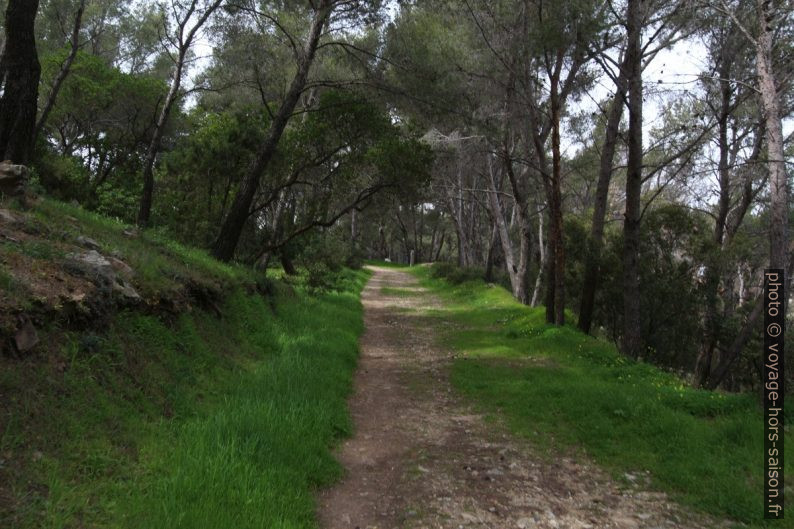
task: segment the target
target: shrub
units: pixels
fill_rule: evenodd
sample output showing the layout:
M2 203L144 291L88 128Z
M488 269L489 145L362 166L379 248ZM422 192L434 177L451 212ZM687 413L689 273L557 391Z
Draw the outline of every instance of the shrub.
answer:
M432 265L431 272L431 276L435 278L442 278L453 284L459 284L471 281L483 281L484 273L483 269L472 267L459 267L453 264L441 262Z

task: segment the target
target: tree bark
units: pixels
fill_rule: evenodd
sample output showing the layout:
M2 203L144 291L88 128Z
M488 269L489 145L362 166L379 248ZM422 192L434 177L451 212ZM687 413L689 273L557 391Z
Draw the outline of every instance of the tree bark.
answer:
M626 62L628 73L629 120L628 139L628 153L626 183L626 200L624 226L623 284L624 288L624 329L621 346L624 353L634 358L639 357L642 353L641 317L639 263L642 171L643 163L642 125L643 95L641 61L641 39L642 17L640 0L627 0L627 41Z
M491 230L491 234L489 242L488 251L486 260L485 281L490 283L493 282L494 276L494 266L496 259L496 246L499 240L499 233L495 222Z
M601 269L600 265L609 189L613 168L614 157L619 135L619 128L626 96L626 70L622 67L616 83L616 92L610 106L599 163L599 173L596 190L589 242L589 250L586 258L578 325L579 329L588 334L591 330L595 296L600 280Z
M276 148L304 88L317 48L325 22L331 11L333 4L332 0L325 0L320 2L312 20L307 41L300 57L297 71L292 81L286 96L272 122L268 134L236 195L229 212L221 228L220 233L212 249L213 256L222 261L228 261L232 259L249 214L262 175L266 170L275 152Z
M563 230L562 200L561 187L562 174L561 167L560 136L560 99L558 91L559 79L553 78L551 84L551 111L552 129L551 133L552 147L552 174L550 204L550 222L551 242L554 253L554 324L559 325L565 325L565 254Z
M782 130L780 102L772 61L774 9L771 0L757 0L759 25L760 27L758 39L756 44L757 70L766 126L766 134L768 159L767 163L770 185L770 268L786 269L788 249L788 187L785 163L784 144ZM790 279L785 284L782 300L787 301L787 285Z
M17 164L28 164L32 156L34 144L34 132L36 123L38 90L41 69L37 54L34 26L39 2L35 0L9 0L5 17L5 41L0 62L0 84L2 91L0 98L0 154L4 160L10 160Z
M547 252L543 234L544 232L543 212L539 208L538 213L538 270L531 300L531 306L535 307L538 304L542 287L543 276L545 271Z
M489 182L488 202L494 224L494 229L498 233L504 257L505 265L511 285L513 295L518 298L520 294L520 288L518 276L518 269L516 265L515 260L512 240L510 238L507 224L505 218L501 201L499 197L500 186L497 186L494 173L492 156L489 152L487 161L489 176Z

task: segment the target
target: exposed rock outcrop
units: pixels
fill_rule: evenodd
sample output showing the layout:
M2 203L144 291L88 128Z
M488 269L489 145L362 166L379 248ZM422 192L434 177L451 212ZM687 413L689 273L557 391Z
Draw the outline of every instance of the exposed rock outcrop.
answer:
M26 189L29 175L29 171L27 167L23 165L17 165L7 160L0 163L0 195L9 196L24 196Z
M140 302L140 296L129 282L129 278L133 270L125 263L115 258L107 258L94 249L84 252L69 254L67 258L67 267L73 271L85 276L99 287L119 296L123 300L129 302Z

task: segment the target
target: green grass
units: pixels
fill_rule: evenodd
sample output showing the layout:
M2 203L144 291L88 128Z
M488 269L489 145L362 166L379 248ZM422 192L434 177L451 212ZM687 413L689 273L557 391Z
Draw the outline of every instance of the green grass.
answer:
M774 526L793 527L790 521L763 522L762 517L762 412L755 396L704 391L687 387L679 377L647 364L634 362L618 354L613 344L590 337L571 327L557 328L545 324L544 308L528 308L516 302L505 289L474 281L456 286L431 277L429 269L418 269L414 272L449 305L444 314L464 325L445 338L463 355L452 365L452 384L486 411L502 418L515 433L529 438L551 458L561 453L583 453L621 478L626 472L649 471L652 486L670 493L675 500L720 517L726 517L754 527ZM786 433L787 507L792 510L791 479L794 475L794 438Z
M339 477L341 470L329 452L339 438L351 432L346 405L357 355L357 338L363 328L359 295L368 273L347 271L336 292L314 297L281 286L273 299L247 293L241 286L230 292L221 307L222 318L196 309L167 320L133 311L120 314L107 332L77 334L53 330L46 339L55 344L50 359L3 360L0 366L0 393L3 397L0 421L0 479L8 484L9 497L0 502L0 517L14 527L245 528L314 528L314 491ZM176 246L162 243L173 255L183 256L195 273L221 277L238 275L239 271L207 261ZM116 241L127 251L140 242Z
M148 230L129 237L131 227L113 219L65 203L45 199L32 210L31 228L42 235L40 239L22 245L21 252L31 257L53 260L64 257L64 253L57 246L61 244L76 244L76 238L81 235L99 242L102 254L118 256L135 270L134 284L145 299L164 297L188 284L202 285L223 290L243 284L254 286L256 275L250 267L225 264L214 259L205 251L176 243L164 234L155 230Z

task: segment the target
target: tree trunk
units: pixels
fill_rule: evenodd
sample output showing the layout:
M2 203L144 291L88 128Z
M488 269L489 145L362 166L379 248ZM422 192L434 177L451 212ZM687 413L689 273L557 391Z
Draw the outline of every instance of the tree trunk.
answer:
M34 146L34 133L36 121L38 90L41 69L37 54L34 27L39 1L35 0L9 0L6 11L5 22L5 41L0 62L0 84L2 91L0 98L0 154L4 160L10 160L17 164L29 164Z
M562 177L560 143L560 100L558 92L559 79L552 79L551 89L552 151L552 175L550 205L551 242L554 252L554 325L565 325L565 255L563 227L561 184Z
M322 31L333 4L331 0L321 1L314 15L311 25L308 38L299 61L298 68L286 96L273 120L266 138L260 149L254 162L249 169L232 205L212 250L212 254L221 261L228 261L232 259L250 211L262 175L266 170L306 83L309 71L317 49Z
M641 39L642 17L640 0L627 0L627 41L626 63L628 71L629 113L627 173L626 178L626 201L624 225L624 254L623 258L624 270L624 326L622 349L624 353L634 358L640 357L642 350L639 261L642 172L643 163L642 124L643 95L641 61Z
M68 74L79 49L79 36L85 4L85 0L80 0L75 17L72 33L70 40L70 51L67 57L54 80L50 93L37 121L34 132L34 141L39 135L45 124L49 114L53 108L59 92Z
M619 132L619 128L626 96L625 75L625 69L621 69L616 86L617 91L611 103L606 125L605 136L601 152L599 170L589 242L589 249L586 259L578 324L579 329L588 334L591 330L595 296L600 280L600 262L608 201L609 187L613 170L613 164Z
M510 154L506 146L502 158L505 172L507 173L514 199L513 213L519 226L519 248L517 260L515 256L513 246L509 236L505 219L500 206L499 214L496 218L498 225L506 265L510 277L513 294L521 303L526 304L530 303L528 280L528 272L532 246L531 224L527 216L527 206L528 200L522 191L517 177L514 171ZM499 204L497 194L493 190L489 195L497 200L496 204Z
M150 220L154 189L154 177L153 173L155 160L160 149L162 138L172 107L178 96L184 64L185 56L182 50L180 50L170 87L158 117L152 137L147 149L143 165L143 187L137 219L138 226L146 227Z
M498 233L502 248L502 252L504 256L505 265L511 285L513 295L518 298L520 294L520 288L518 270L515 260L512 240L510 238L508 228L499 194L501 186L497 186L494 173L492 156L489 152L488 157L489 186L488 201L494 223L494 229Z
M485 280L487 282L493 282L494 276L493 271L496 258L496 246L499 239L499 233L496 224L494 224L491 231L486 261Z
M543 212L538 209L538 270L531 300L531 306L536 307L539 301L543 277L545 271L547 250L546 250L543 233L544 231Z
M354 208L351 212L351 249L355 254L358 244L358 239L359 235L358 230L358 211Z
M721 98L718 120L718 139L719 151L718 176L720 189L713 238L716 245L722 249L725 236L726 224L731 205L731 177L729 165L729 152L730 148L728 139L729 121L732 103L731 74L731 62L725 51L727 47L723 47L718 72L720 78ZM704 273L706 298L703 320L703 341L695 364L694 383L697 387L703 387L711 374L713 358L718 343L720 318L718 308L719 300L719 286L721 278L719 257L715 256L707 265Z
M283 250L280 254L280 261L284 270L287 275L293 276L297 274L297 270L292 261L291 257Z
M548 244L546 255L546 264L544 268L544 275L546 288L545 295L545 314L547 323L554 323L555 313L556 315L555 306L555 267L554 263L555 257L551 243Z
M176 40L178 42L177 59L171 84L156 123L152 138L147 149L142 173L144 182L137 221L139 226L146 227L150 220L154 189L154 165L161 143L163 134L173 105L178 97L186 59L194 38L199 29L203 26L212 14L221 4L224 0L214 0L200 15L193 26L185 33L186 27L197 8L197 0L192 0L181 21L178 20Z
M770 185L770 268L784 269L788 260L788 190L781 119L780 102L772 61L772 41L774 29L770 26L775 19L771 0L757 0L760 31L756 45L757 67L761 97L764 111L768 159L767 163ZM785 304L787 297L789 278L787 278L782 298Z

